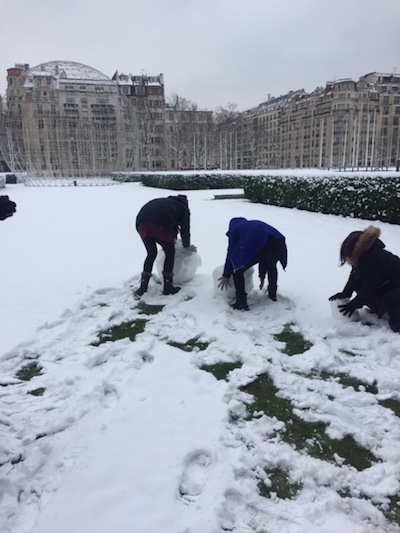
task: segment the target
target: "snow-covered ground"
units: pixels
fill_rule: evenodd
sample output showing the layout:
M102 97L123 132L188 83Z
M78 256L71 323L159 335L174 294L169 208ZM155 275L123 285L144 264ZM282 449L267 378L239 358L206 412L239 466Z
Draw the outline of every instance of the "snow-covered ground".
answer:
M0 308L0 532L21 533L217 533L229 530L238 533L379 533L400 532L399 524L386 518L384 512L400 490L400 419L381 401L389 399L400 401L400 336L392 333L384 319L373 325L334 319L327 297L343 288L350 270L338 266L339 246L349 232L367 227L370 222L249 203L244 199L214 200L219 191L189 191L193 241L203 262L193 279L175 296L161 296L161 286L153 281L142 302L165 307L152 315L132 297L144 260L144 248L134 228L135 214L148 199L176 193L133 184L108 187L32 188L11 184L1 191L17 203L16 215L0 223ZM256 287L249 296L250 312L233 311L223 296L214 292L212 271L225 261L228 221L235 216L264 220L286 235L289 254L288 271L279 270L278 302L273 303ZM329 460L317 457L284 439L283 420L260 412L254 419L246 417L246 406L253 398L242 388L264 373L272 379L279 398L291 400L294 416L306 422L326 422L326 434L333 440L349 436L374 457L370 466L358 469L336 455ZM127 338L95 345L100 333L117 324L146 318L145 329L132 341ZM305 353L289 356L282 351L286 344L276 338L287 323L313 345ZM298 489L290 499L264 493L276 472L286 473L288 484ZM374 223L382 229L382 238L389 250L400 255L400 226ZM200 368L219 362L241 363L223 380ZM20 368L36 361L42 372L27 382L15 377ZM198 340L192 352L179 348L193 338ZM361 386L349 385L341 376L353 377ZM370 321L367 311L361 311L363 321Z

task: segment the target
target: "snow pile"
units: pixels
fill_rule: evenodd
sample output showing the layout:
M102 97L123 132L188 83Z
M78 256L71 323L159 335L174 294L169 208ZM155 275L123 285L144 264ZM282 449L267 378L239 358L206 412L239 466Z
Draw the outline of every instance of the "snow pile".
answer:
M220 265L214 269L212 274L213 278L214 294L218 297L223 297L229 301L233 300L235 297L235 290L233 280L231 277L230 282L230 286L226 289L222 290L218 287L219 283L219 279L223 276L224 265ZM244 272L245 286L245 290L248 295L253 289L254 287L253 281L254 268L252 267Z
M201 264L201 258L198 252L189 251L182 246L182 241L178 239L175 244L175 253L174 276L174 284L180 285L178 284L186 283L192 280ZM160 248L155 263L155 268L158 275L157 279L161 281L162 277L165 255L164 251Z
M400 389L400 336L391 332L385 319L374 319L363 309L357 322L333 319L327 297L343 289L349 272L346 266L338 269L337 258L340 242L352 231L365 227L368 222L254 204L242 200L212 201L213 191L188 192L193 217L192 234L203 263L175 296L162 296L160 286L153 282L139 303L131 293L138 285L145 250L133 224L138 210L145 202L166 192L146 189L135 183L109 188L25 188L20 185L7 186L7 193L17 204L17 215L1 224L1 251L0 276L2 280L0 336L0 531L6 533L132 533L222 533L226 531L284 533L400 533L397 498L400 491ZM289 253L288 271L279 273L277 302L272 302L258 286L248 289L249 312L233 311L214 285L215 266L225 260L229 220L235 216L265 220L285 234ZM387 249L399 254L400 227L379 223ZM286 349L288 332L305 340L304 348L290 355ZM304 440L293 441L297 428L315 428ZM256 394L256 387L263 383L270 395L265 403ZM112 216L104 217L104 211L117 204Z

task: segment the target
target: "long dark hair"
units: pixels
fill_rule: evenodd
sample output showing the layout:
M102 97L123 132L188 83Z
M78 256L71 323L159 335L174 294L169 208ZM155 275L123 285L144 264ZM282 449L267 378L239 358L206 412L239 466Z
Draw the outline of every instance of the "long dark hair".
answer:
M343 242L340 249L340 262L342 266L346 262L346 258L350 258L352 255L355 246L363 231L354 231L348 235L348 236Z

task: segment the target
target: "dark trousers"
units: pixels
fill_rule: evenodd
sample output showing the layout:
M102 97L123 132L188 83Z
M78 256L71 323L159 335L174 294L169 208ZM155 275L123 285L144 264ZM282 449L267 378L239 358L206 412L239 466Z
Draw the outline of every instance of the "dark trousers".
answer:
M384 293L382 297L382 309L388 313L389 317L389 325L391 329L395 332L400 332L400 287L396 287Z
M151 274L153 267L157 254L157 243L161 246L164 251L165 255L164 267L163 271L166 273L172 273L173 271L175 256L175 245L174 241L163 241L151 236L148 236L142 239L147 252L147 256L144 263L143 271Z
M365 305L374 313L381 317L386 312L389 314L389 325L393 331L400 332L400 287L396 287L381 294L370 295L365 298Z
M270 294L276 295L278 275L277 267L277 263L282 256L284 246L286 241L274 239L270 237L267 243L261 251L244 267L234 272L233 277L234 284L235 286L236 296L241 296L245 295L245 289L244 272L256 264L262 263L268 277L268 285Z

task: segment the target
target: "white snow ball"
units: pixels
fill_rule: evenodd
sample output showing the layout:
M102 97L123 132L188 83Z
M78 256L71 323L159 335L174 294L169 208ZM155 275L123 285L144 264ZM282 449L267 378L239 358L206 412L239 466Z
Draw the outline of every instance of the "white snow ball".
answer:
M218 286L219 282L218 280L223 276L224 264L215 268L212 275L213 275L214 293L219 296L221 296L229 300L233 299L235 296L235 290L232 275L229 282L231 286L227 289L220 289ZM254 268L252 267L244 272L245 286L245 290L248 295L253 289L253 278Z
M192 280L194 277L197 270L201 265L201 258L197 252L189 251L183 247L182 241L178 240L175 244L175 260L173 272L174 273L173 282L178 285ZM160 279L162 279L162 275L164 267L165 255L164 251L161 248L158 252L155 264L156 270Z
M347 299L341 299L330 301L329 301L333 318L343 321L344 320L358 321L360 318L358 310L355 310L351 316L349 317L342 314L339 309L339 305L343 305L349 302L350 301L347 297Z

